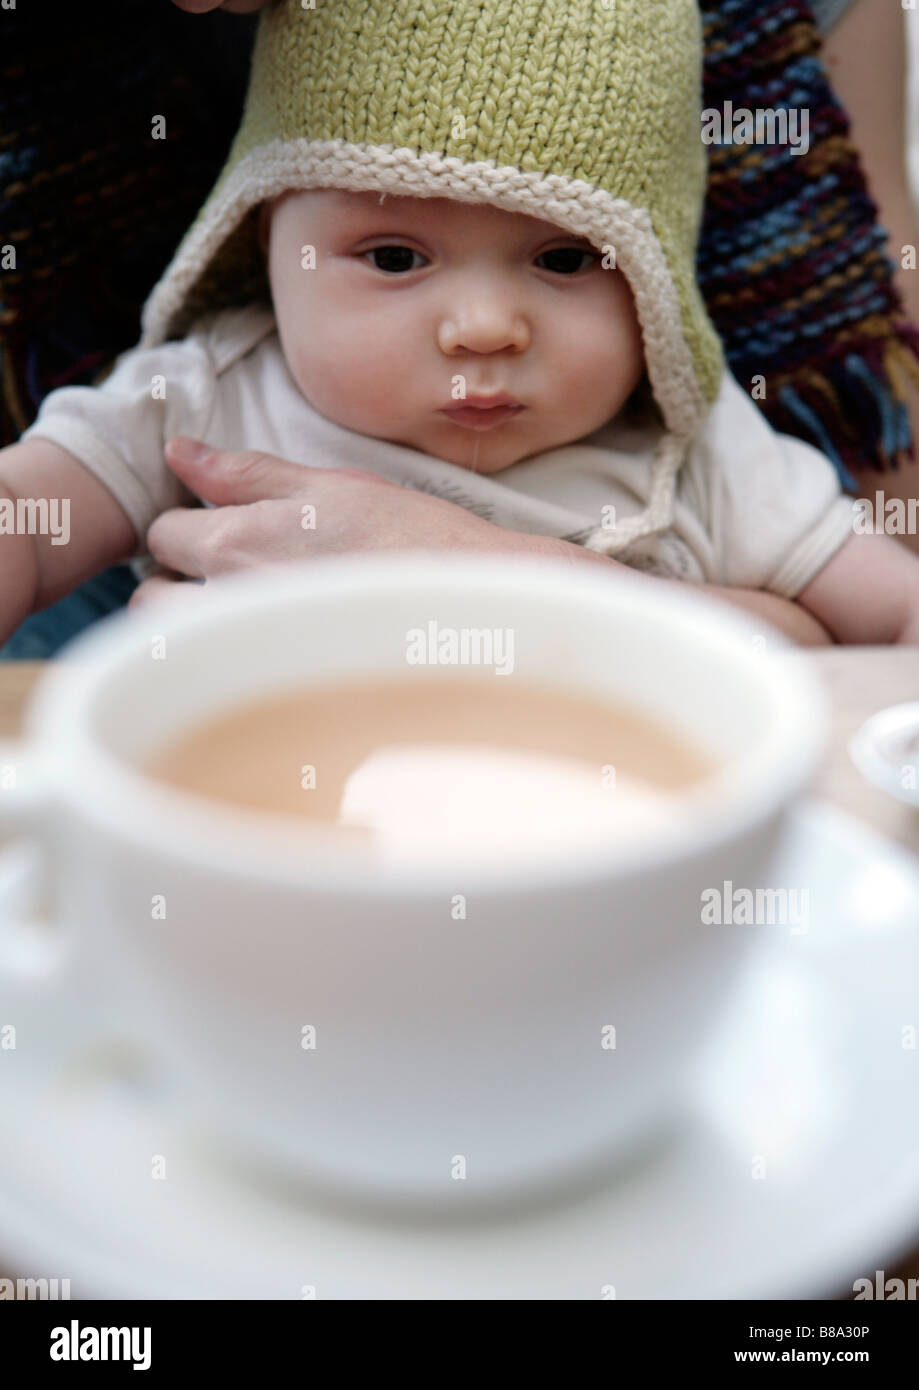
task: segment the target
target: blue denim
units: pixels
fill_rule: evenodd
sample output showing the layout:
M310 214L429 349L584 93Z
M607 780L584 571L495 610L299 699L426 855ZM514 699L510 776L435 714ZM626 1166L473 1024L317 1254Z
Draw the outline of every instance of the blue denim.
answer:
M48 608L27 618L0 650L0 660L33 660L53 657L75 636L93 623L124 606L139 583L128 565L119 565L99 574Z

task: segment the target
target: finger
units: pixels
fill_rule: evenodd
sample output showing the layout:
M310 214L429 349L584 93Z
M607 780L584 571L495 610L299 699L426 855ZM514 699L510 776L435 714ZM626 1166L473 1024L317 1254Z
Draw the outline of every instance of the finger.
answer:
M292 463L260 451L229 451L213 449L206 444L183 436L175 436L166 443L165 454L168 465L196 494L220 506L296 495L304 490L306 471L303 465Z
M161 513L148 529L146 540L147 550L160 565L168 570L199 579L206 578L209 559L216 546L215 533L223 524L220 509L174 508Z
M245 506L225 506L213 509L175 508L161 514L149 528L146 539L148 551L159 563L170 570L198 579L212 578L252 563L254 556L271 548L272 536L265 537L265 518L262 505L252 504Z
M180 477L195 494L219 506L242 505L253 502L308 494L311 474L336 474L367 479L386 486L399 486L389 480L363 470L346 468L326 469L294 463L260 451L230 451L213 449L205 443L182 436L174 436L165 445L166 462L175 474Z
M153 575L141 583L134 591L128 601L128 608L132 610L152 604L175 602L187 602L189 597L201 596L203 585L158 575Z

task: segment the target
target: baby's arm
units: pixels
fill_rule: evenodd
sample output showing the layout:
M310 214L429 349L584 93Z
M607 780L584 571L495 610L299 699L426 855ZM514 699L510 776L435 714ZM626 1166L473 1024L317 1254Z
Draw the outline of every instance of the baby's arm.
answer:
M13 504L14 513L18 499L56 499L69 507L66 543L54 543L51 534L5 533L0 528L0 642L5 642L26 616L53 603L93 575L136 552L138 539L127 515L108 489L70 453L51 441L36 436L0 450L0 499Z
M919 558L890 537L879 534L857 534L850 537L796 597L796 602L818 619L841 644L896 644L919 645Z

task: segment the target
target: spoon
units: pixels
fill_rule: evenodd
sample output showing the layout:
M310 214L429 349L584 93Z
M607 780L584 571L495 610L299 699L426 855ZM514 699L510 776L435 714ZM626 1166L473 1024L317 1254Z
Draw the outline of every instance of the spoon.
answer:
M919 702L910 702L886 708L871 716L859 729L849 743L849 751L853 761L868 781L903 802L919 808Z

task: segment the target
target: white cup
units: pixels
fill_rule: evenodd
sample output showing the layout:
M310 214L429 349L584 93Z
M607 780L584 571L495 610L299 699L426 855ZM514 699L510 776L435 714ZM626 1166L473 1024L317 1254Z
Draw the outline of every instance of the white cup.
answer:
M196 603L121 614L76 641L43 678L28 709L25 740L0 746L0 819L21 836L0 853L0 1018L42 1004L49 1019L68 1012L72 1049L119 1042L138 1050L162 1080L161 1103L221 1150L334 1195L451 1207L540 1192L589 1169L604 1171L680 1106L690 1068L760 927L703 924L702 893L723 884L766 888L787 811L811 778L823 745L824 697L785 640L720 604L622 572L576 571L545 562L420 554L348 556L209 584ZM418 678L406 659L406 634L433 621L442 629L510 629L514 639L513 674L467 664L461 677L512 680L610 696L658 719L719 761L719 774L694 796L692 814L650 833L582 853L478 862L445 846L445 861L382 869L363 863L331 833L195 797L147 777L141 766L155 748L206 715L281 689L349 678Z

